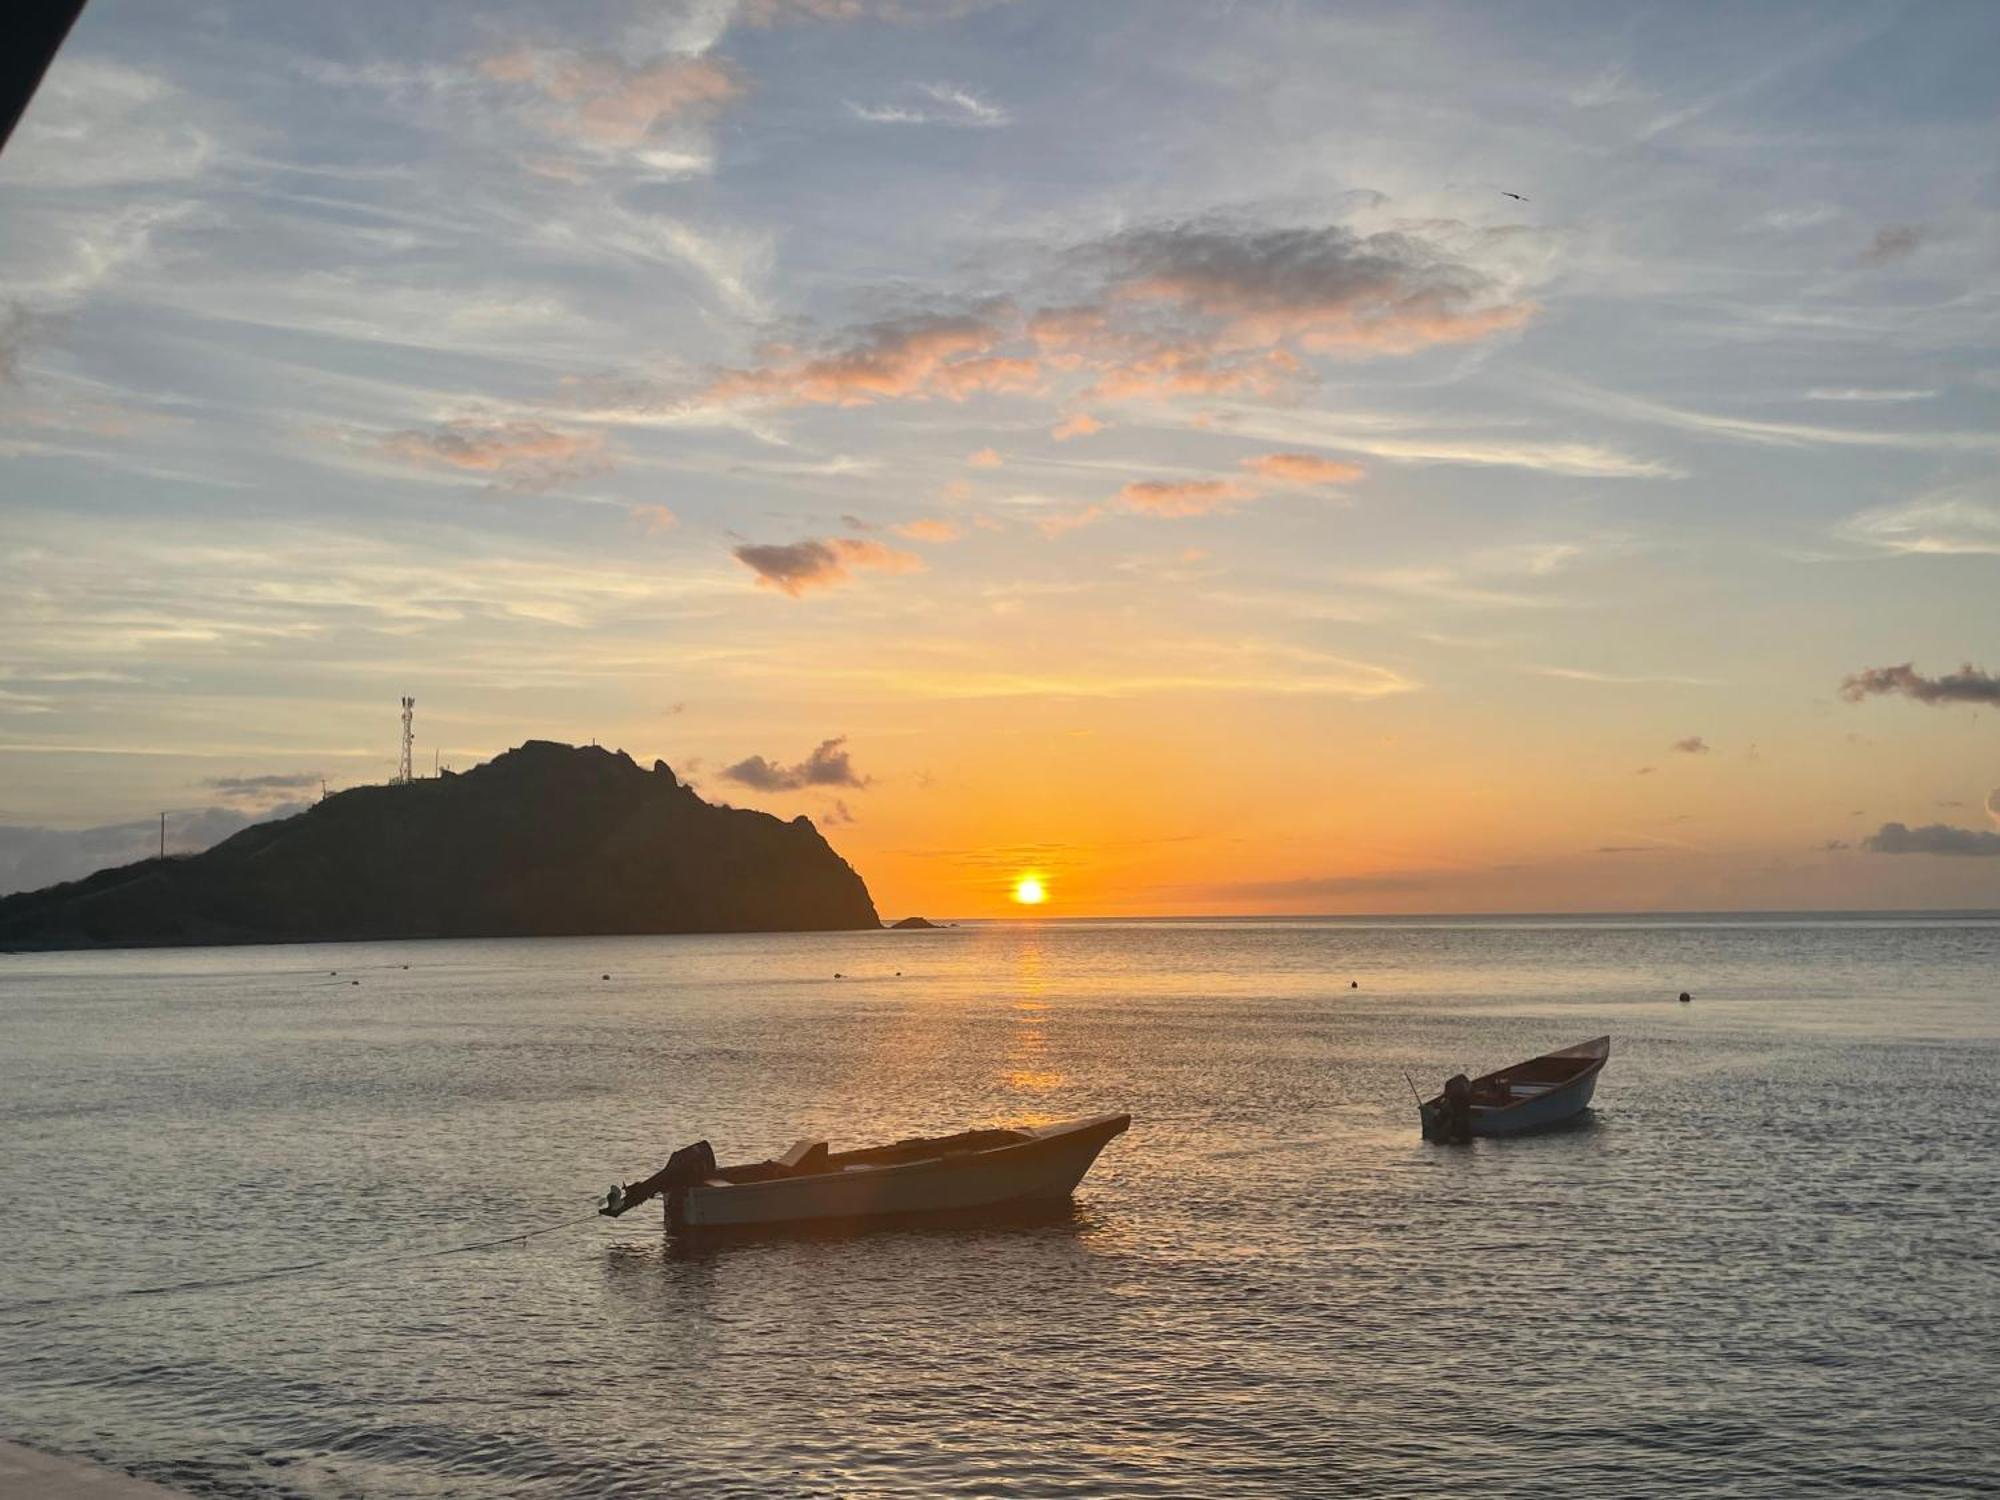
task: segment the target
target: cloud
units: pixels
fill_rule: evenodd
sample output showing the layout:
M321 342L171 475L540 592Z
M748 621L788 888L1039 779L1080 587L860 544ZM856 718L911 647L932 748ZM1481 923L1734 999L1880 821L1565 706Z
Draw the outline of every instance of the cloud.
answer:
M200 784L220 794L226 801L264 807L277 803L296 802L296 793L319 788L322 779L318 772L295 772L249 776L208 778Z
M763 791L791 791L811 787L839 786L860 789L869 785L871 779L856 773L845 747L845 736L822 741L803 761L787 767L755 754L720 771L723 778Z
M852 568L867 568L899 573L921 571L924 563L918 556L872 540L851 538L805 539L795 543L768 545L741 545L732 554L757 575L757 583L797 597L813 588L831 587L848 581Z
M1006 110L983 99L966 87L942 83L917 83L909 86L910 93L922 96L927 103L866 106L850 102L847 107L857 118L870 123L897 125L917 125L932 124L957 127L994 128L1009 124L1012 118Z
M69 189L150 186L198 178L218 163L225 151L220 109L153 73L66 49L35 93L34 106L23 118L5 156L4 176L8 183Z
M1870 403L1899 403L1932 399L1940 393L1934 389L1898 388L1821 388L1810 389L1806 394L1806 399L1820 401Z
M380 440L383 451L418 465L487 475L496 483L510 489L542 490L604 471L609 465L600 434L565 434L532 421L456 419L429 429L409 429L388 434Z
M1192 481L1143 481L1127 483L1119 490L1117 499L1127 509L1146 514L1165 517L1194 516L1230 508L1239 503L1255 498L1258 492L1252 487L1235 480L1196 480Z
M802 23L915 23L955 19L1008 1L1006 0L742 0L739 15L746 24L760 28Z
M1045 539L1052 540L1071 531L1091 525L1103 518L1106 513L1102 506L1093 504L1071 511L1045 514L1032 517L1032 523Z
M678 516L670 507L660 504L632 505L627 513L649 533L659 533L674 529L678 524Z
M1365 415L1356 417L1294 409L1278 411L1233 406L1217 414L1215 424L1225 430L1268 441L1332 447L1404 463L1517 468L1572 477L1603 478L1683 478L1686 472L1670 465L1621 453L1598 445L1565 441L1467 438L1459 435L1397 435L1381 428L1396 421Z
M1087 412L1077 412L1064 419L1051 429L1051 437L1059 443L1073 438L1090 436L1102 430L1106 424Z
M858 821L854 816L843 799L835 799L829 808L820 815L817 821L826 826L836 826L853 824Z
M1845 539L1901 555L2000 555L2000 507L1983 501L1972 485L1941 488L1902 504L1862 511L1841 524L1837 533Z
M931 518L919 518L910 521L893 525L890 529L906 539L937 543L946 543L958 540L964 533L956 523L947 520Z
M1227 395L1272 397L1312 378L1311 357L1360 359L1477 341L1524 325L1536 311L1510 274L1476 268L1467 256L1480 242L1463 224L1361 236L1341 226L1283 228L1207 220L1136 229L1074 248L1044 280L1069 283L1077 294L1053 305L1023 308L1005 300L861 324L818 348L776 347L752 367L722 371L695 400L706 405L738 403L863 405L888 400L966 399L974 394L1062 391L1073 399L1103 401Z
M1000 310L984 314L920 315L875 323L853 330L838 347L814 354L782 347L769 351L766 364L722 372L702 395L705 401L719 403L745 401L782 405L866 405L885 400L964 399L977 392L1022 392L1038 385L1041 370L1034 358L995 355L1005 336Z
M1870 245L1858 258L1863 266L1880 267L1911 256L1930 236L1929 228L1921 225L1898 225L1885 227L1877 231Z
M2000 787L1996 787L1989 795L1985 803L1985 809L1989 816L2000 823Z
M528 116L531 123L550 135L591 150L634 154L643 163L651 150L669 144L670 127L683 122L706 122L743 91L743 85L730 65L711 57L670 55L638 64L616 56L523 46L483 59L478 70L490 81L531 91L539 100ZM667 164L675 154L670 148L659 164Z
M1363 477L1365 471L1360 466L1305 453L1281 452L1246 458L1240 462L1270 483L1300 487L1328 486L1354 482Z
M2000 833L1934 824L1911 829L1898 821L1882 824L1878 832L1862 840L1862 847L1874 854L1922 854L1971 857L2000 857Z
M995 449L989 446L980 449L969 455L966 461L969 466L984 468L1000 467L1004 462L1002 455Z
M21 358L35 340L44 319L18 300L9 300L0 309L0 383L13 384L18 383Z
M1872 695L1900 695L1931 706L1955 703L2000 706L2000 679L1966 662L1959 671L1932 678L1915 671L1912 662L1894 666L1866 669L1843 678L1839 694L1847 701L1857 703Z
M1691 754L1703 754L1710 753L1711 748L1700 735L1693 735L1674 741L1669 748L1676 752Z
M1134 229L1102 242L1086 251L1111 273L1105 313L1166 314L1202 332L1201 344L1213 350L1290 350L1354 357L1407 354L1436 345L1472 342L1523 326L1537 310L1503 281L1453 255L1439 239L1396 230L1363 236L1343 227L1264 227L1205 220Z

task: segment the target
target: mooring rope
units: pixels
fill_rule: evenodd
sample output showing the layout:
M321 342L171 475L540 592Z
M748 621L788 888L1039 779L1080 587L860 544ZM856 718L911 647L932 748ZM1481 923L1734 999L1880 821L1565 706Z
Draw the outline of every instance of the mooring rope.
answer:
M527 1241L586 1223L601 1217L595 1213L512 1234L432 1249L375 1254L362 1253L298 1262L230 1276L192 1279L173 1283L124 1287L0 1303L0 1318L45 1309L142 1297L233 1288L262 1282L342 1270L376 1267L438 1258Z

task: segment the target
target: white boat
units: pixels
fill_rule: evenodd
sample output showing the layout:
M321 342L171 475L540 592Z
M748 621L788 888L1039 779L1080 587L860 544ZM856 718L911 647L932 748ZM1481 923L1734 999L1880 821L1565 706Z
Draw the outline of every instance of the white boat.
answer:
M1590 1103L1596 1082L1610 1055L1610 1037L1602 1036L1469 1080L1460 1074L1448 1082L1443 1093L1419 1104L1422 1129L1425 1139L1450 1141L1521 1134L1559 1124L1577 1115Z
M942 1137L909 1139L887 1146L832 1154L823 1140L803 1139L778 1158L736 1167L718 1167L707 1141L677 1151L661 1171L641 1181L611 1188L599 1211L615 1217L656 1196L664 1196L669 1224L687 1228L767 1225L803 1221L851 1220L1057 1200L1068 1197L1106 1143L1129 1127L1129 1114L1108 1114L1035 1127L982 1129Z

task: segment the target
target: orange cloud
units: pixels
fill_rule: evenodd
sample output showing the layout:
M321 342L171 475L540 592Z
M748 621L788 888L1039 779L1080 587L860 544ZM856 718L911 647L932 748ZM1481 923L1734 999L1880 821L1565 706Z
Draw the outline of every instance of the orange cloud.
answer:
M1034 359L993 355L1004 333L985 317L963 315L914 318L868 326L846 349L810 356L778 348L765 366L724 372L705 392L709 401L757 400L785 404L865 405L884 400L944 398L959 401L978 391L1026 390L1036 383L1039 371Z
M1091 505L1073 512L1059 513L1035 517L1033 523L1045 539L1053 539L1073 530L1093 524L1104 516L1105 512L1102 506Z
M743 91L743 85L727 64L713 58L670 56L645 65L630 65L615 57L524 46L484 59L479 70L494 81L534 88L553 107L535 119L547 132L603 148L629 149L645 144L666 121L708 118Z
M1241 462L1268 482L1291 486L1326 486L1355 482L1364 476L1364 470L1357 465L1304 453L1282 452L1247 458Z
M1122 487L1117 498L1126 508L1146 514L1165 517L1195 516L1227 508L1256 497L1255 489L1236 480L1201 480L1197 481L1146 481L1129 483Z
M1310 356L1353 358L1410 354L1428 347L1486 338L1523 326L1538 310L1503 279L1451 254L1451 244L1480 242L1461 226L1440 226L1436 241L1414 232L1361 236L1341 227L1285 228L1201 223L1153 226L1079 248L1071 260L1097 283L1082 299L1022 313L1000 302L953 314L931 314L864 325L830 348L773 348L756 367L722 372L699 400L859 406L889 400L965 400L976 394L1056 392L1070 400L1105 402L1223 396L1278 397L1313 378ZM1052 429L1059 441L1101 430L1099 418L1079 411Z
M510 488L543 489L608 468L602 436L562 433L533 422L456 419L430 429L411 429L390 433L379 440L384 451L417 465L486 474Z
M938 543L948 543L959 539L963 534L958 524L942 519L921 518L894 525L891 530L907 539Z
M968 456L966 461L969 466L984 468L1000 467L1004 461L997 450L989 446L976 451Z
M646 531L655 533L670 530L678 525L678 517L668 506L656 504L632 506L629 513L633 520L641 524Z
M737 546L732 554L755 573L757 585L774 588L795 598L811 589L832 586L849 581L852 568L867 568L896 573L922 571L924 564L918 556L872 540L851 538L806 539L790 544Z

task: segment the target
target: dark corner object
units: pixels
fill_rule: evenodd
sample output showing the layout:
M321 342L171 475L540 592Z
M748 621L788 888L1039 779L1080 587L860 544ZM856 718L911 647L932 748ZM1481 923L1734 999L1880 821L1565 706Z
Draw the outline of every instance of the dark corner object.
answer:
M15 19L8 25L10 40L0 51L0 150L4 148L60 47L83 8L84 0L17 0L12 10Z

